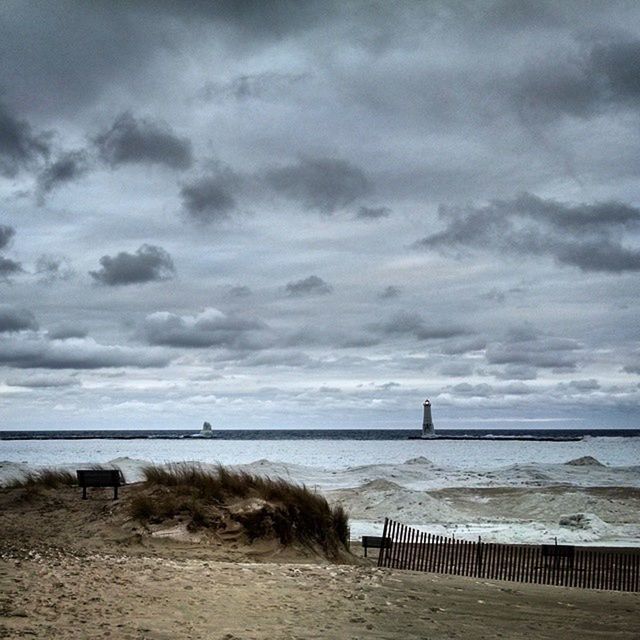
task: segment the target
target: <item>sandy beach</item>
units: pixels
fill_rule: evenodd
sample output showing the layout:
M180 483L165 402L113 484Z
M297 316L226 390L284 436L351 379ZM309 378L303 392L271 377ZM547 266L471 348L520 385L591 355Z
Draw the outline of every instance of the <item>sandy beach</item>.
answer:
M640 598L637 594L603 592L503 583L378 569L374 567L303 564L297 562L237 563L200 559L98 554L81 557L53 550L3 552L1 562L0 638L110 638L160 640L196 639L243 640L334 638L411 638L419 639L458 638L481 639L502 638L600 638L637 639Z
M109 490L96 490L83 502L78 488L43 489L31 496L22 489L1 490L2 526L0 533L0 637L17 638L229 639L318 638L559 638L636 638L640 615L640 595L520 584L379 569L373 559L364 560L356 543L351 552L331 561L316 549L295 545L284 548L272 539L248 543L242 531L227 528L213 535L189 531L179 519L146 527L126 516L129 502L137 487L129 486L119 501L111 501Z

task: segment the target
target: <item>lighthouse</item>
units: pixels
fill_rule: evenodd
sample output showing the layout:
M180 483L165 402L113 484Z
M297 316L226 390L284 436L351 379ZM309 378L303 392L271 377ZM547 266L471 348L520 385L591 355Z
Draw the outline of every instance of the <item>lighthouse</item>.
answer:
M423 412L422 438L431 438L435 436L434 427L431 414L431 404L428 398L423 403L424 414Z

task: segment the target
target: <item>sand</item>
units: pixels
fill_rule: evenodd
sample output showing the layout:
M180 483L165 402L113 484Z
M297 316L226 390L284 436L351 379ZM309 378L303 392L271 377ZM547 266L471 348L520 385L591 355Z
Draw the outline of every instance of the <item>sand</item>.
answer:
M161 640L304 639L342 639L390 638L416 639L465 638L473 640L501 638L636 639L640 622L638 594L603 592L486 581L364 567L282 563L234 563L183 558L176 559L99 554L81 557L50 551L17 554L4 552L0 561L0 637L53 639L104 638Z
M442 638L494 639L545 638L636 638L640 619L640 594L580 590L378 569L372 560L364 560L357 545L336 564L314 549L281 546L271 539L249 544L240 532L229 530L215 536L190 531L178 520L145 527L127 517L127 504L136 487L124 487L120 501L112 502L110 490L93 490L88 501L80 500L80 489L43 490L35 496L18 489L0 491L0 638L181 640L230 640L413 638L436 640Z

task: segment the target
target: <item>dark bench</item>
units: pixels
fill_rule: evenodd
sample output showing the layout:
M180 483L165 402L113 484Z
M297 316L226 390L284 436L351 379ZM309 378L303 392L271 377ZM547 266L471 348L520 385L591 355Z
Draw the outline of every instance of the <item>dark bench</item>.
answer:
M367 548L390 549L392 546L392 542L391 538L385 538L377 536L362 536L362 545L364 552L364 557L367 557Z
M87 499L86 487L113 487L114 491L114 500L118 499L118 487L125 484L124 478L122 472L118 469L93 469L91 470L77 470L76 472L79 486L83 488L83 499Z
M575 547L571 545L555 545L541 545L542 549L542 557L544 560L546 566L554 566L557 568L566 566L569 568L573 568L575 553Z

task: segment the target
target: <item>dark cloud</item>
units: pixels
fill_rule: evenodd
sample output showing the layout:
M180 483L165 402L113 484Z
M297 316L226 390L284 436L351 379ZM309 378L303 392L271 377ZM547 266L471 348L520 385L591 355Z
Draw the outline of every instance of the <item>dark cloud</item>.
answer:
M472 337L470 338L465 338L449 340L441 345L440 346L440 350L444 353L450 355L459 355L484 350L486 347L486 339L479 337Z
M498 0L490 3L484 15L484 19L488 25L501 30L506 29L519 30L534 27L557 27L564 22L562 7L545 0L519 0L515 2L508 0Z
M485 383L482 383L474 385L467 383L461 383L446 389L456 395L471 397L480 397L484 398L492 396L494 392L493 388L489 385Z
M308 74L298 74L270 72L255 74L244 74L236 77L227 82L207 82L198 93L197 98L208 102L221 98L233 98L239 101L254 99L277 99L282 97L282 93L307 78Z
M402 293L402 289L397 286L391 285L386 287L383 291L379 293L378 297L381 299L391 299L399 297Z
M155 122L145 119L137 119L130 113L126 112L119 116L109 130L96 137L95 141L101 158L112 166L129 163L161 164L170 168L183 170L189 168L193 162L191 144L188 139L177 137L166 124Z
M75 181L88 171L88 155L86 151L82 150L71 151L65 152L58 156L54 162L50 164L42 171L38 177L38 188L41 203L45 195L62 184Z
M233 349L259 350L271 344L271 339L263 333L266 328L264 324L256 320L225 314L216 309L209 308L196 316L181 316L166 312L156 312L146 317L142 329L144 337L150 344L189 348L218 347Z
M181 194L185 210L194 221L201 223L208 223L217 221L228 217L231 211L235 209L236 203L233 193L234 189L238 182L238 178L231 171L223 171L213 175L204 177L182 187Z
M203 19L219 22L239 30L241 34L242 41L248 44L256 40L273 39L279 40L291 34L308 30L325 21L337 13L340 5L333 0L305 0L301 2L292 2L288 0L273 0L267 3L260 0L244 0L240 2L233 0L219 0L213 3L206 0L193 0L188 3L176 3L170 0L142 0L141 4L156 14L161 9L176 16L179 20L194 21L200 24Z
M75 275L75 271L72 266L70 259L64 256L48 254L44 254L39 256L36 262L36 274L40 277L40 281L49 284L57 280L69 280Z
M315 275L312 275L308 277L297 281L289 282L286 286L286 291L289 296L296 297L311 295L325 295L331 293L334 288L321 278Z
M601 387L599 383L596 379L590 378L592 379L573 380L568 383L560 383L556 386L557 390L574 394L578 394L591 393L600 389Z
M15 234L15 230L13 227L6 225L0 225L0 249L3 249L8 246L9 243Z
M358 209L356 218L369 221L389 217L391 214L391 209L388 207L367 207L363 206Z
M52 340L64 340L76 338L84 338L88 336L88 331L86 328L69 325L62 325L52 328L47 331L47 336Z
M9 276L14 275L23 271L21 264L13 260L0 256L0 279L7 279Z
M100 284L110 286L126 285L171 279L175 273L175 269L172 258L165 250L160 247L144 244L133 254L121 252L114 257L105 255L100 259L101 269L89 272L93 279Z
M511 330L504 342L490 345L486 353L487 362L491 364L522 365L529 367L544 368L565 371L575 369L578 361L582 345L574 339L543 336L530 327L522 327Z
M315 367L319 364L305 353L298 351L283 351L271 350L261 353L253 354L249 357L242 360L242 366L259 367L277 367L304 368Z
M422 317L417 314L405 312L400 312L385 322L371 325L372 330L387 336L412 336L418 340L447 339L467 334L467 331L457 326L450 324L439 324L427 323Z
M289 198L301 202L307 209L315 209L325 213L329 213L352 204L355 200L367 194L372 189L369 180L361 169L344 160L328 158L302 158L295 165L269 170L267 174L267 181L276 191Z
M520 364L509 364L499 371L495 372L493 375L497 378L505 380L532 380L537 378L537 368L533 366Z
M583 118L589 118L611 107L638 106L640 102L640 83L638 71L640 64L640 40L626 41L612 41L598 44L581 54L568 57L559 53L527 67L515 81L515 99L519 113L527 122L530 118L539 119L551 118L566 115Z
M451 377L465 377L470 376L473 372L473 368L471 364L466 362L450 362L442 365L439 369L440 374Z
M0 174L10 177L14 176L21 170L30 167L49 156L49 144L46 136L33 134L30 125L25 121L16 119L0 101Z
M593 204L570 205L551 200L545 200L530 194L522 194L511 200L496 200L483 207L440 207L439 213L446 226L444 230L422 239L415 245L422 248L449 249L465 248L494 250L520 255L548 255L561 264L575 266L584 271L601 271L615 273L640 270L640 249L624 247L618 239L625 230L640 227L640 208L613 201Z
M4 333L15 332L25 330L35 330L39 327L32 312L25 309L21 309L5 306L0 306L0 333Z
M612 100L627 101L637 105L640 98L640 40L616 42L595 46L591 53L590 62L595 72L601 74L607 81L607 89Z
M129 367L145 368L166 366L170 360L168 354L155 350L98 344L92 338L49 341L37 336L29 339L17 340L0 339L0 364L27 369L37 368L50 369L95 369L121 367Z
M12 387L16 387L34 389L60 388L67 387L80 386L80 380L71 376L49 375L30 375L25 378L14 377L6 379L6 385Z

